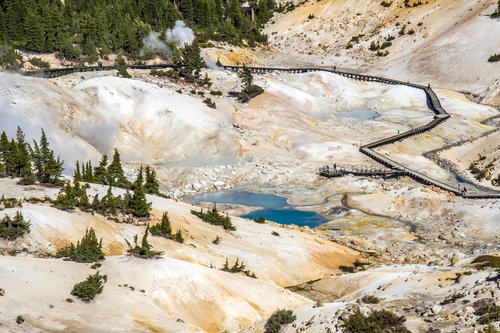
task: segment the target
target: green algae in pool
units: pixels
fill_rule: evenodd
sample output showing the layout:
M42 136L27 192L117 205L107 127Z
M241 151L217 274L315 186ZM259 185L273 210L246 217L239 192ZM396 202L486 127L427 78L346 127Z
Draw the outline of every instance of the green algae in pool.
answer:
M209 202L223 204L238 204L248 206L256 206L264 208L241 216L242 218L255 219L259 217L263 217L267 220L287 225L292 224L300 226L308 226L312 228L316 227L328 221L325 217L315 212L298 210L287 203L287 198L270 194L263 194L237 190L230 190L226 191L207 193L195 196L191 200L198 205L202 202Z

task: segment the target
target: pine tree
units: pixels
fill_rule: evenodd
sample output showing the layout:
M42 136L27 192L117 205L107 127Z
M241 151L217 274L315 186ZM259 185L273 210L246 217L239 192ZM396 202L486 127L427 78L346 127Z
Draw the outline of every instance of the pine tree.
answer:
M151 204L147 202L145 193L143 185L143 171L141 167L136 180L133 185L133 194L128 204L129 210L133 216L142 218L146 218L150 216Z
M147 165L145 171L145 180L144 189L146 193L151 194L156 194L156 195L160 194L159 189L159 183L157 179L155 170L151 168Z
M132 255L143 258L147 259L159 257L163 252L155 251L153 250L147 239L149 231L149 223L147 226L141 242L141 246L138 245L138 238L135 234L134 241L134 248L128 240L125 240L129 248L127 252Z
M0 219L0 239L14 240L21 237L25 234L30 232L30 223L24 219L23 215L18 211L13 219L7 215L2 219Z
M108 158L106 154L104 154L101 159L98 166L94 169L94 176L96 183L101 184L107 185L109 184L108 165Z
M172 231L170 222L168 216L167 212L163 213L163 214L161 223L155 225L151 227L150 231L152 235L157 236L159 236L169 238L172 236Z
M58 250L56 256L60 258L65 258L72 261L89 263L104 259L104 254L102 250L102 239L98 241L94 230L95 229L91 228L86 230L85 234L82 239L83 240L77 242L76 246L72 243L69 245Z
M181 49L179 54L175 56L174 63L176 66L177 75L183 78L188 82L196 82L200 80L201 69L205 68L205 63L202 58L200 54L201 50L196 40L190 45L186 45L182 50Z
M26 179L24 180L32 180L33 182L32 171L30 152L30 148L29 144L25 140L25 136L23 132L19 126L17 128L16 137L17 153L18 153L16 158L17 162L17 167L16 176L21 177Z
M246 102L255 97L263 93L265 91L259 86L253 84L253 76L250 70L244 65L242 70L238 72L238 75L242 81L242 90L239 94L239 98L242 102Z
M36 178L39 182L44 183L60 184L61 182L60 178L62 174L63 166L63 162L60 161L59 157L55 159L53 150L50 149L48 141L45 134L44 130L42 128L42 135L40 140L40 144L39 146L35 140L34 143L34 150L32 154L34 162L35 172Z
M76 162L76 165L74 173L74 181L82 181L82 174L80 170L80 165L78 159ZM82 165L83 167L83 164ZM85 172L85 169L84 170Z
M120 155L117 149L115 149L112 161L107 170L108 177L110 185L120 187L126 188L130 186L130 182L126 178L121 164Z

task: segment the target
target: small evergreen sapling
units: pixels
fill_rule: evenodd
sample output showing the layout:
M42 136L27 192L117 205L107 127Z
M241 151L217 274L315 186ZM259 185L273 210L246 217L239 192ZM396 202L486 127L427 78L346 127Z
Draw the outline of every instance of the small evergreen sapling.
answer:
M72 243L69 245L58 250L56 256L60 258L64 258L67 260L86 263L95 262L104 259L104 254L102 250L102 239L98 241L95 232L93 228L89 228L91 230L87 229L85 234L81 241L78 241L76 245Z
M141 242L141 246L138 245L138 237L136 234L134 237L134 246L132 246L130 242L126 239L125 240L129 248L127 252L131 255L142 258L146 259L157 258L162 255L162 252L153 250L147 239L149 231L149 223L147 226Z
M107 280L107 275L100 275L98 271L94 274L89 276L83 281L75 284L71 294L79 298L84 302L88 302L92 301L95 297L103 291L104 284Z

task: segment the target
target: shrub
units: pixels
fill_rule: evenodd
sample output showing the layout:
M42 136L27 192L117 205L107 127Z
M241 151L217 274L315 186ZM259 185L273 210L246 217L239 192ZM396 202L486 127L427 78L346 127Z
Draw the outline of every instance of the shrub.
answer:
M275 311L267 321L265 325L265 333L278 333L283 325L285 325L294 322L296 318L295 314L290 310L282 309Z
M495 54L491 56L488 58L488 62L496 62L500 61L500 53L496 54Z
M228 215L224 216L219 213L217 209L216 205L214 205L211 210L209 210L205 213L202 208L200 212L199 212L192 210L191 209L191 214L192 214L198 217L205 222L215 225L219 225L223 227L224 229L229 230L235 230L234 226L231 222L231 220Z
M475 314L475 315L480 316L480 317L478 321L479 324L487 324L494 323L500 321L500 306L494 305L486 305L476 309Z
M244 66L242 70L238 72L238 76L242 79L242 91L238 95L241 102L247 102L251 99L263 93L264 92L263 88L257 85L253 84L253 76L250 70L245 66Z
M385 0L381 2L381 5L384 7L390 7L392 5L392 1L389 1Z
M87 228L86 232L81 241L78 241L76 245L72 243L68 246L62 248L58 250L56 256L60 258L64 258L67 260L86 263L95 262L104 259L104 254L102 250L102 239L98 242L95 232L91 227L89 231Z
M255 222L260 224L264 224L266 221L266 219L262 216L259 217L253 220Z
M244 262L239 263L239 258L237 258L237 259L233 265L234 266L229 266L229 263L227 257L224 266L219 270L234 273L238 273L242 272L243 273L247 276L253 278L257 278L256 275L248 270L245 270L246 266Z
M14 240L30 232L30 225L29 221L25 221L23 215L18 211L13 219L7 215L0 220L0 238L10 240Z
M342 265L338 267L340 268L339 269L344 272L347 273L354 273L355 269L353 266L348 266Z
M449 296L444 300L440 303L440 305L444 305L448 304L453 303L457 300L461 298L465 297L465 294L461 293L456 293L454 294Z
M309 14L308 17L309 21L310 20L315 18L315 15L313 14Z
M97 294L100 294L103 290L103 284L107 279L106 275L100 275L98 271L96 273L87 277L87 279L74 285L74 287L70 294L79 298L85 302L89 302L93 300Z
M38 57L34 57L29 60L31 64L35 66L36 67L45 69L49 69L50 68L50 64L46 61L45 61Z
M19 325L24 323L25 319L24 320L23 316L19 315L16 317L16 323Z
M219 236L215 236L217 237L212 241L212 243L217 245L218 244L220 243L221 239Z
M22 56L16 51L11 47L6 44L0 44L0 67L2 67L9 70L17 70L23 67Z
M275 236L280 237L280 234L278 232L274 231L272 231L271 234Z
M5 198L5 196L3 194L0 198L0 210L3 209L13 208L18 207L22 207L22 201L15 198Z
M377 311L374 311L367 317L360 312L359 311L350 316L344 324L345 329L347 333L365 333L369 332L378 333L390 332L393 333L412 333L402 324L407 320L402 316L400 317L386 310L381 310Z
M216 107L215 101L214 103L211 99L212 98L207 98L202 101L209 107L215 109Z
M214 96L221 96L223 95L221 91L210 91L210 94Z
M129 241L125 239L126 242L129 248L127 252L131 255L142 258L147 259L154 258L158 258L163 252L153 250L151 245L148 242L147 238L149 231L149 224L148 224L142 239L141 246L138 245L138 237L136 234L134 237L134 244L133 248Z
M497 330L493 325L494 324L490 324L482 330L481 333L500 333L500 331Z
M370 304L376 304L380 302L380 299L377 297L373 295L366 295L361 299L363 303Z

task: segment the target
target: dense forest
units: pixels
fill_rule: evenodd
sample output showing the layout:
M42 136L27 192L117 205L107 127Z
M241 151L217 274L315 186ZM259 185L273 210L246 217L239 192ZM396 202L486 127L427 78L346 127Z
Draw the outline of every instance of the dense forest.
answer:
M139 57L143 38L151 31L165 32L166 28L172 28L176 20L181 19L194 31L199 42L212 40L238 44L244 40L251 45L256 42L263 42L267 39L260 32L260 27L270 18L275 7L274 0L253 0L249 2L254 11L254 22L251 16L238 0L153 0L6 0L0 0L0 41L18 49L40 52L57 52L66 59L75 60L96 61L99 55L104 56L108 54L122 52L130 56Z

